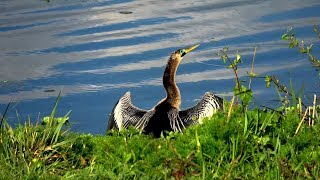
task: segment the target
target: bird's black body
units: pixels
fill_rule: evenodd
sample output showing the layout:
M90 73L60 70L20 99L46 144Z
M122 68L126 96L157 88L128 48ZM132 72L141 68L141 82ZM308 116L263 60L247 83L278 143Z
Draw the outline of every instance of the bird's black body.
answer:
M148 134L152 134L156 137L160 137L160 136L163 131L169 131L167 132L174 131L174 130L171 126L169 116L173 116L175 112L177 117L178 115L179 110L174 107L172 107L167 101L163 101L154 107L155 112L144 129L144 132ZM171 114L171 115L168 113L171 112Z
M145 133L152 134L156 137L160 136L163 131L181 131L190 125L201 123L203 118L212 116L218 109L222 109L223 105L223 100L211 93L207 92L196 106L180 111L181 97L179 89L175 82L175 74L183 56L197 47L198 45L185 49L180 49L171 54L165 69L163 76L163 85L166 91L166 97L150 110L146 110L140 109L132 105L130 93L128 92L117 102L112 112L107 129L115 128L119 130L126 128L131 125Z

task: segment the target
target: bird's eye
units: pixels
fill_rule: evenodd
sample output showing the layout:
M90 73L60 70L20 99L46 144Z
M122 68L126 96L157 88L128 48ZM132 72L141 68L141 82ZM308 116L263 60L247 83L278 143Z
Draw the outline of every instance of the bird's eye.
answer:
M186 49L181 49L180 52L180 54L184 54L185 50Z

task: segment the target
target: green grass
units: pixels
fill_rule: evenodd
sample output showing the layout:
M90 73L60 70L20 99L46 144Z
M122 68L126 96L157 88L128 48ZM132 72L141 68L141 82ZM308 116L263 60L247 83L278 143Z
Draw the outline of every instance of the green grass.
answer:
M307 122L302 124L297 136L295 132L301 120L301 116L294 107L283 114L276 112L257 109L247 111L243 113L241 107L235 107L227 124L227 112L220 112L200 125L194 126L181 133L175 133L171 132L168 136L157 139L139 133L132 129L121 132L110 132L106 135L97 135L70 133L65 125L65 121L58 121L53 112L46 124L33 124L29 122L19 126L14 129L5 121L0 133L0 179L33 179L37 178L44 179L110 179L162 179L171 178L210 179L214 178L223 179L251 178L258 179L282 179L305 178L316 179L320 177L320 145L319 112L317 112L314 126L310 128Z

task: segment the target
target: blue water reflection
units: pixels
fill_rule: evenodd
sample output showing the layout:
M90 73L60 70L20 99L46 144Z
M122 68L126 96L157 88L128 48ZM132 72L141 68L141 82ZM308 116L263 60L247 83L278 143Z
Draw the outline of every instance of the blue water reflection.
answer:
M114 31L119 30L127 30L131 28L135 28L146 25L153 25L166 23L170 22L174 22L179 20L183 20L190 19L192 18L185 16L174 18L160 17L143 19L139 19L137 20L119 23L115 24L111 24L100 26L93 27L80 29L65 33L59 34L62 36L77 36L97 33Z
M43 22L24 25L10 26L0 27L0 32L4 32L9 31L18 30L30 28L35 28L33 27L48 25L57 21L50 21L48 22Z
M58 7L51 8L40 10L30 11L22 13L23 14L35 14L48 13L64 11L78 10L91 8L103 6L109 6L118 4L123 3L131 2L133 0L119 0L113 1L115 0L111 0L107 1L103 1L99 2L100 1L84 2L80 2L77 4L60 6Z
M296 9L283 12L282 12L271 14L266 15L259 18L259 21L266 22L284 21L284 20L308 18L310 18L310 20L315 17L319 17L320 15L318 12L320 8L320 5L313 5L313 6Z
M77 52L82 51L91 51L110 48L117 47L134 45L147 43L151 43L155 41L158 41L162 39L166 39L174 37L178 35L174 33L167 33L163 34L155 34L147 36L138 37L134 37L121 39L112 40L108 40L96 42L90 42L81 44L77 44L68 46L60 47L56 47L48 49L37 51L34 53L50 53L54 52L63 53Z

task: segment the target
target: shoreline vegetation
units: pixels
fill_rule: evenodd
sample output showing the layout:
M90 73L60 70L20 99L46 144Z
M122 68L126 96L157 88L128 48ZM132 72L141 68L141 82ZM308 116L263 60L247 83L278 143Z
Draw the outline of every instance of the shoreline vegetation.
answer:
M112 130L103 135L94 135L71 132L69 122L69 112L63 117L56 117L56 112L60 99L59 94L51 114L35 124L31 123L30 119L13 127L6 121L6 116L10 103L0 117L0 179L254 179L320 179L320 114L319 97L314 95L312 104L305 104L301 98L302 92L296 93L291 86L287 88L274 76L264 76L267 88L273 86L279 94L279 101L283 104L276 109L265 107L248 108L252 98L251 82L260 77L254 73L254 61L256 48L253 55L251 71L246 79L238 79L237 68L242 59L241 54L236 54L232 60L228 54L228 48L223 48L218 54L227 66L233 71L235 78L234 95L230 102L225 102L224 110L217 113L210 118L205 119L203 124L192 126L181 133L175 132L165 132L166 135L159 138L154 138L149 135L140 134L136 129L130 129L119 132ZM292 29L283 34L282 39L288 41L290 48L297 48L301 54L306 54L315 69L320 69L320 61L311 52L313 45L305 45L303 41L297 39ZM314 31L320 40L318 26L314 25Z

